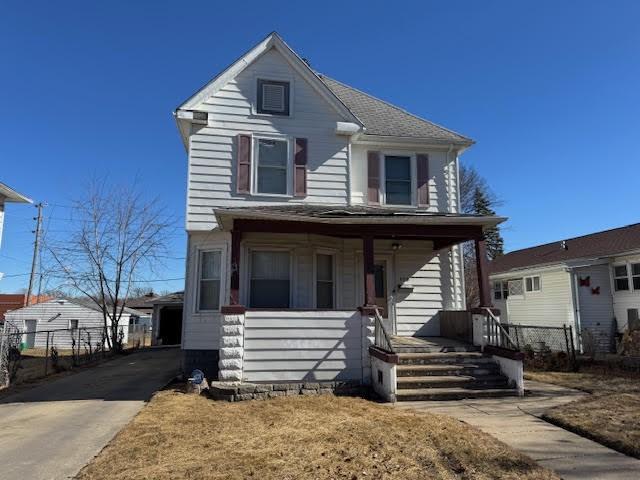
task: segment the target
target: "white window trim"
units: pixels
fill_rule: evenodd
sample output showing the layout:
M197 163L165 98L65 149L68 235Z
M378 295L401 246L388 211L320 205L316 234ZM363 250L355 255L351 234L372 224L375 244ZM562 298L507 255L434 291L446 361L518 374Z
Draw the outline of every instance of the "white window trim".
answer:
M381 151L379 160L380 182L380 199L381 205L398 208L402 208L417 207L417 202L416 194L417 190L417 172L416 153L399 151ZM408 204L391 204L386 202L386 160L385 162L386 156L391 156L408 157L410 161L411 189L410 198L412 203Z
M639 263L637 262L623 261L625 262L616 262L611 265L611 269L612 289L614 294L627 294L636 291L633 287L633 277L631 273L631 263ZM625 278L621 276L616 276L615 271L615 267L625 267L626 271L626 277L628 284L628 289L624 290L618 290L616 287L616 280Z
M252 138L251 153L252 157L251 166L251 195L263 197L288 198L293 198L293 166L294 168L293 147L294 137L288 135L262 134L252 134ZM269 140L286 141L287 145L287 155L286 182L287 192L284 194L262 193L258 192L258 166L259 162L258 143L259 139Z
M295 270L296 258L293 248L278 246L258 245L260 246L248 246L246 250L247 253L246 258L247 269L242 282L242 289L245 293L243 297L244 304L251 308L251 289L252 267L252 253L256 251L279 252L289 252L289 309L296 308L294 295L295 287ZM282 306L283 311L287 309Z
M195 280L195 293L193 313L198 314L215 312L219 312L222 305L224 305L224 301L226 289L226 264L227 266L226 250L225 246L221 245L219 246L205 247L197 248L195 258L196 256ZM220 252L220 292L219 305L217 309L208 310L199 308L200 300L201 276L201 264L202 254L208 252Z
M332 268L333 280L332 278L333 286L333 304L331 309L337 309L337 292L339 291L337 287L337 278L338 280L337 269L338 264L337 257L337 251L328 249L318 248L314 250L313 259L313 270L312 268L313 281L312 304L314 309L318 309L317 302L317 259L318 255L327 255L332 257L333 266Z
M254 75L252 81L253 88L251 103L251 115L259 117L265 117L285 119L294 119L294 77L278 75ZM289 115L284 115L268 113L258 113L257 103L258 101L258 80L280 82L289 82Z
M531 275L523 278L523 290L525 294L525 295L534 294L534 295L539 294L542 292L542 285L541 276L539 275ZM536 276L539 280L539 289L535 291L535 287L534 278L536 278ZM531 279L532 286L532 290L527 290L527 279Z

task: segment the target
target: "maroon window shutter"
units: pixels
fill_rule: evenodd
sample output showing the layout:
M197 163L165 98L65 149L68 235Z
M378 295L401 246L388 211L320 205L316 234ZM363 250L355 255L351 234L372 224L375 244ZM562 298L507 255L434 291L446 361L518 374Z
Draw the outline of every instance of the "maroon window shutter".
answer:
M237 137L237 193L250 193L251 164L251 138L249 135L239 134Z
M417 154L416 158L417 162L417 202L418 206L429 206L429 164L428 166L429 159L427 154Z
M369 204L380 204L380 156L378 151L368 151L368 191L367 198Z
M299 197L305 197L307 194L307 138L295 138L294 181L294 196Z

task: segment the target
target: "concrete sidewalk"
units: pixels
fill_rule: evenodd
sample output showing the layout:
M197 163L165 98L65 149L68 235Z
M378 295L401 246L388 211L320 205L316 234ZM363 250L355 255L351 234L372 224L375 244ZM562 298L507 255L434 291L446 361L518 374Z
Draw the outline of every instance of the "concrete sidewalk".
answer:
M0 399L0 478L51 480L71 478L99 452L139 411L154 392L165 385L178 372L180 351L176 349L157 349L131 354L83 370L79 373L48 382L28 390Z
M540 464L558 473L564 480L640 480L640 460L632 458L546 422L539 418L549 408L577 400L587 395L582 392L554 385L528 381L526 387L530 394L522 398L514 397L510 398L433 402L403 402L395 404L395 408L406 408L451 416L476 427L535 460Z

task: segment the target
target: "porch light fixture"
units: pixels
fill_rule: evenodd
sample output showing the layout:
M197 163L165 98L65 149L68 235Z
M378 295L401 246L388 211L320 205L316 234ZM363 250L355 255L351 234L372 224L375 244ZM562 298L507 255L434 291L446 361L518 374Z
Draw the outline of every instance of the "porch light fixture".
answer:
M395 252L396 251L402 248L402 245L399 243L394 243L392 244L392 248Z

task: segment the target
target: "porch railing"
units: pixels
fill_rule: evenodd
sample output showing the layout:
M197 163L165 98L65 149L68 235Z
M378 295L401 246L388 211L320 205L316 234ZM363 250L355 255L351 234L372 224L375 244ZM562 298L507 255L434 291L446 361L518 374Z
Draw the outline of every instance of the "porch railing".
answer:
M379 348L388 352L393 353L393 349L390 337L384 325L383 319L378 309L376 307L375 311L374 322L374 327L375 341L374 345Z
M486 315L486 334L487 344L493 346L513 350L519 350L517 343L509 334L501 323L499 318L495 316L491 309L485 307Z

